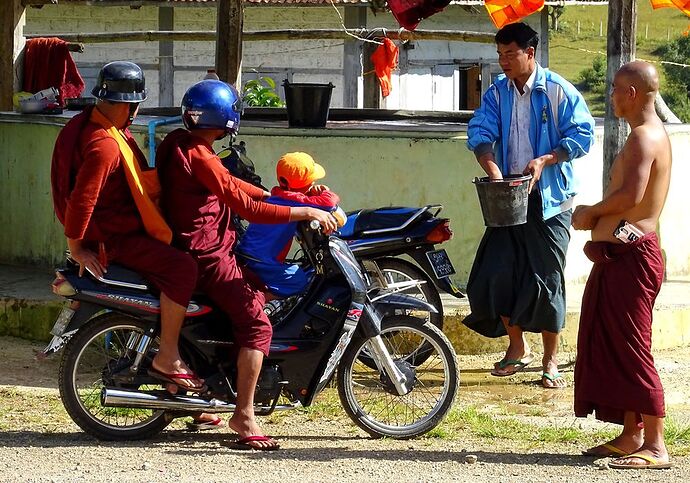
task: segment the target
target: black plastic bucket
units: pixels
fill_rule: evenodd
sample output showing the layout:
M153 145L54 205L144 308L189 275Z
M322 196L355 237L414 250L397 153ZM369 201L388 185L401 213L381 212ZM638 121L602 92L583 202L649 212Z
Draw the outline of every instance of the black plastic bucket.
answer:
M485 224L488 227L501 227L518 225L526 223L527 219L528 197L528 188L531 175L508 175L502 180L490 181L488 177L475 178L473 182L476 187Z
M286 106L288 117L288 123L290 127L325 127L327 122L331 96L334 87L333 83L323 84L299 83L291 83L286 80L283 83L285 95Z

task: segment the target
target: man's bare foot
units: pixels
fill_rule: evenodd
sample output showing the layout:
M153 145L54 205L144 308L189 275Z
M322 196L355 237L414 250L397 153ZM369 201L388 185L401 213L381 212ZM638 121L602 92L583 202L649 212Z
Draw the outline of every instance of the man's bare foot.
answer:
M186 423L188 429L194 431L218 430L222 428L222 419L218 416L214 414L208 413L195 413L191 416L193 417L193 421Z
M253 416L248 416L243 414L237 409L228 423L229 427L239 435L241 444L257 450L273 450L279 448L279 444L271 438L265 436Z
M657 449L647 448L643 446L630 455L620 457L610 463L609 466L616 469L642 469L647 468L658 469L671 468L672 464L670 463L669 456L665 448L661 450Z
M547 389L558 389L567 387L567 382L560 374L558 368L558 364L555 358L545 356L542 361L543 367L543 371L541 381L543 387Z
M491 374L495 376L510 376L522 370L531 363L534 358L528 346L516 348L509 346L503 359L495 363Z
M160 379L177 385L182 389L193 390L197 390L203 387L203 379L198 378L190 368L179 358L171 360L164 360L159 353L154 359L151 364L152 376L160 378Z
M584 455L598 457L624 457L636 451L641 445L643 440L641 435L629 436L622 434L610 441L588 449L582 452Z

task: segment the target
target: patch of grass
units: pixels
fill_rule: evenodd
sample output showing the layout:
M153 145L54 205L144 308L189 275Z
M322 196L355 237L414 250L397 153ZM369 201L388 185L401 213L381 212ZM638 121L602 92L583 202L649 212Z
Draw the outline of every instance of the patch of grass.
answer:
M307 415L309 420L327 419L331 420L345 415L336 390L331 388L325 388L318 396L316 400L311 406L300 408L299 411L304 414Z
M559 31L550 31L549 46L549 67L573 83L577 83L580 72L591 65L596 52L606 55L607 31L607 6L578 5L576 6L566 6L559 22ZM690 19L675 8L653 10L649 2L637 2L637 20L636 57L656 62L660 59L654 52L660 45L680 36L690 23ZM601 93L582 91L589 108L595 116L604 116L604 100ZM666 85L663 76L663 72L659 68L662 79L662 95ZM603 21L603 33L599 35L600 21ZM580 32L577 31L578 20L580 24Z
M681 456L690 454L690 421L680 421L672 417L667 417L665 421L664 430L664 438L670 452L674 455Z

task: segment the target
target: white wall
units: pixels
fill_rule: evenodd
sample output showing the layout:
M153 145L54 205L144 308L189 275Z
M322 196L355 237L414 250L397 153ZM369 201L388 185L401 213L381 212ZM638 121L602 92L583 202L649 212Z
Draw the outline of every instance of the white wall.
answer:
M243 70L248 73L254 68L274 78L279 85L288 74L293 82L332 82L335 86L331 106L343 106L343 40L245 41L243 48ZM393 77L393 93L384 103L384 107L428 109L444 107L445 94L432 99L433 81L431 66L441 62L453 63L454 59L495 62L495 46L491 44L433 41L420 41L404 54L413 66L408 80L396 73ZM28 8L25 33L109 32L158 29L158 10L155 6L132 9L128 7L76 6L59 4L45 5L42 9ZM150 96L145 106L158 106L158 42L128 42L120 43L87 44L84 53L72 54L91 90L100 65L113 60L129 60L139 63L145 69ZM339 28L341 19L332 6L322 7L245 7L245 31L280 29ZM215 64L215 42L175 42L174 62L176 67L174 93L175 104L178 105L187 87L204 76L206 70ZM495 28L483 8L452 6L442 12L422 21L420 29L449 29L494 32ZM216 11L215 6L207 8L200 7L174 8L175 30L216 30ZM386 27L396 31L399 27L390 13L381 13L375 16L367 9L367 27ZM437 72L437 80L444 81L439 88L452 89L454 80L448 83L447 74ZM526 20L539 32L539 15L533 15Z

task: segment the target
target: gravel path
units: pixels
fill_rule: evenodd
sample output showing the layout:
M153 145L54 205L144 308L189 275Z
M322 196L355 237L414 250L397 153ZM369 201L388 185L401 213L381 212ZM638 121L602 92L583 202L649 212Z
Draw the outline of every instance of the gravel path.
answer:
M31 351L40 347L17 339L0 338L0 351L11 369L0 374L0 481L100 481L287 481L452 481L551 482L690 481L690 456L674 456L675 469L651 471L609 470L605 465L606 460L595 461L580 456L581 444L482 438L471 434L454 434L450 437L423 438L411 441L373 440L357 429L337 407L315 413L307 410L295 411L263 420L264 429L282 442L281 450L270 453L232 449L228 444L234 437L227 427L218 432L190 433L179 422L155 439L142 442L106 443L93 440L71 423L59 403L54 385L55 361L35 362ZM551 411L548 417L523 416L525 421L540 420L542 425L582 424L596 426L595 421L574 419L569 408L572 390L545 392L529 382L537 373L523 375L521 380L496 384L495 379L483 376L493 357L462 357L461 364L466 373L457 405L480 404L488 411L502 401L525 405L528 398L536 398ZM687 348L663 354L658 360L665 384L674 383L672 395L681 396L674 414L690 416L686 409L689 382L682 370L690 358ZM467 455L476 455L477 463L466 463ZM675 383L682 380L684 384L681 389Z

